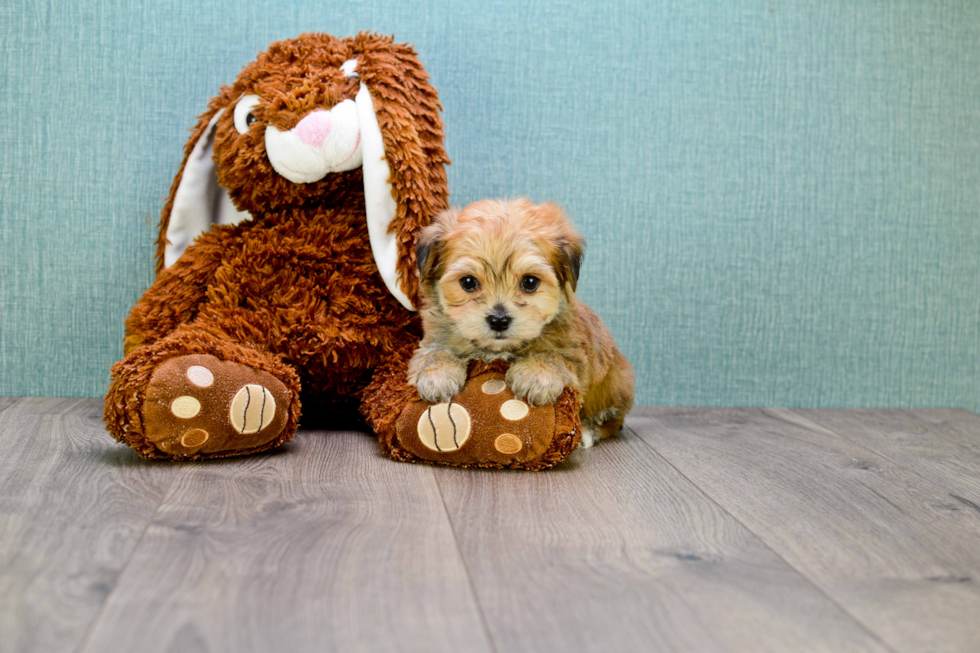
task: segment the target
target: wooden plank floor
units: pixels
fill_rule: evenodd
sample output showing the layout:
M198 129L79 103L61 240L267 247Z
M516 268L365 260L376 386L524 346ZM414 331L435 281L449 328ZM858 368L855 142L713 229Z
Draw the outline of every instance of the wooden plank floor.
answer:
M0 398L0 652L15 651L293 651L980 651L980 416L960 410L637 409L622 437L579 452L556 470L541 473L473 471L400 464L382 458L372 437L362 433L305 431L277 452L242 459L186 464L148 463L110 439L102 427L100 400Z

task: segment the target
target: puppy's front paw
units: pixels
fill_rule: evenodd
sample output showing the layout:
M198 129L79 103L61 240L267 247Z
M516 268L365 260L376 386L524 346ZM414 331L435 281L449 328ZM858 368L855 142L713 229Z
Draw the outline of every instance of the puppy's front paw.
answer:
M421 398L425 401L432 403L439 403L448 402L462 390L466 380L466 370L463 366L449 365L444 365L437 367L429 368L420 372L415 380L415 384Z
M525 362L521 361L513 364L506 372L505 379L508 386L517 397L524 399L533 406L541 406L555 403L565 386L564 380L560 374L546 365L536 362Z

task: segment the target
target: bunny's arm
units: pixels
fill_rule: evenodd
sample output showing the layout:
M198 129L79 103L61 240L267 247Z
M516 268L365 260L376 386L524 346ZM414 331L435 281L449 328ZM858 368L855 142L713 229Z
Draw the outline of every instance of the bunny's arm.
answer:
M171 266L160 271L155 281L134 306L126 320L126 333L124 341L124 352L128 355L132 350L163 337L181 325L189 323L196 317L201 305L206 299L207 289L214 279L215 273L222 261L220 247L197 246L191 248Z

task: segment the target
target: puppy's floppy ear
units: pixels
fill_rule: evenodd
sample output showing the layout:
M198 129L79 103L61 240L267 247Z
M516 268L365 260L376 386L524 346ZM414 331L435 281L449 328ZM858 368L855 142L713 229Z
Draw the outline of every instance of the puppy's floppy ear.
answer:
M549 225L552 230L551 239L555 248L553 263L560 285L570 284L573 292L577 289L577 284L582 261L584 257L585 244L584 240L571 224L561 207L546 201L536 208L544 223Z
M585 243L581 236L574 232L560 237L558 243L562 261L562 272L558 273L563 283L570 283L572 288L573 292L577 289L577 284L582 261L584 256Z
M433 271L437 269L440 260L448 225L454 222L458 214L455 210L449 209L439 214L430 225L426 227L420 232L416 248L416 261L418 268L420 282L424 285L427 280L432 277Z
M230 104L226 88L223 94L213 99L207 111L199 117L199 121L185 147L185 155L179 171L172 184L167 202L161 215L158 238L156 242L156 273L173 264L196 237L216 224L233 224L252 217L249 213L237 210L226 191L219 186L213 155L216 125Z

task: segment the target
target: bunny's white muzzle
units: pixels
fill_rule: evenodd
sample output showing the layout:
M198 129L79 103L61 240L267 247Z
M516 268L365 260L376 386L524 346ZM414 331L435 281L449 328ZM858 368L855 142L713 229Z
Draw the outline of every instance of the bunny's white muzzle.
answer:
M311 183L319 180L331 173L347 171L360 167L363 161L360 121L355 101L345 100L328 110L317 110L309 113L292 129L283 132L271 125L266 126L265 143L268 158L277 173L294 183Z

